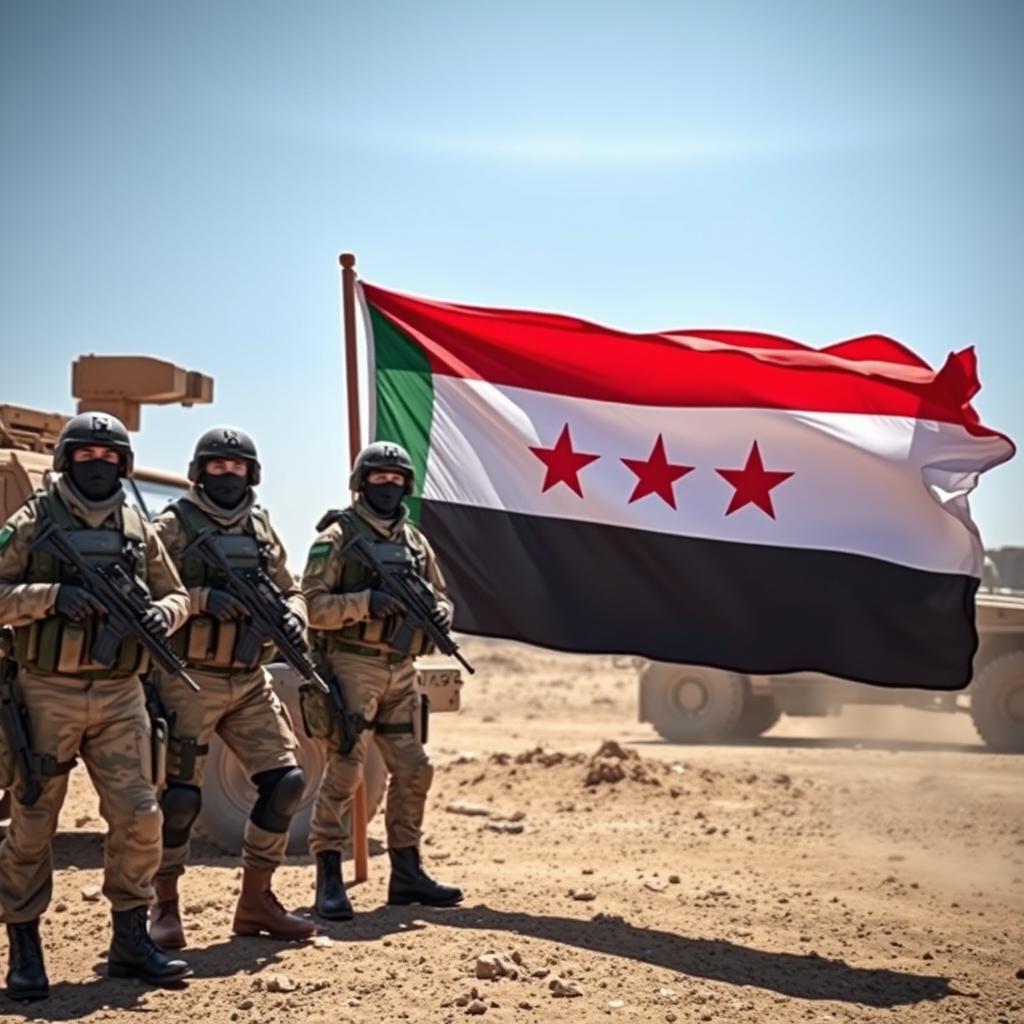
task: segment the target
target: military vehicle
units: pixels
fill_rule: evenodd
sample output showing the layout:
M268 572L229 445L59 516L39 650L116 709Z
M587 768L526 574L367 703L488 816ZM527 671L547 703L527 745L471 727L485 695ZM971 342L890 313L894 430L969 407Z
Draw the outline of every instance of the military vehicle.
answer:
M980 644L974 662L974 679L965 693L906 689L887 689L811 673L770 676L745 675L704 667L643 661L639 679L639 720L651 723L662 738L679 743L710 743L754 738L771 729L782 716L826 716L838 714L845 705L897 705L944 713L969 713L980 737L993 752L1024 753L1024 593L1001 588L979 590L975 607Z
M87 355L76 359L72 368L72 395L78 400L76 412L101 411L117 416L131 432L141 429L141 406L176 404L188 406L213 402L213 379L152 357ZM52 470L52 450L68 415L31 409L11 404L0 404L0 524L8 518L34 491L43 486ZM198 825L203 834L227 851L240 851L244 825L257 793L237 760L215 736L206 762L203 806ZM300 809L290 828L290 851L305 852L312 803L324 766L322 750L304 735L299 709L297 672L282 663L269 665L276 689L289 712L299 740L298 758L308 781ZM184 475L140 467L137 462L133 476L125 484L130 499L150 518L190 487ZM458 671L443 664L426 664L418 669L423 707L434 713L458 708L461 679ZM372 818L382 803L388 774L376 747L372 745L364 768L368 818ZM181 451L181 466L186 465L192 449L186 441ZM0 802L0 820L7 820L8 793ZM315 519L316 510L310 510L311 522ZM422 729L426 715L418 720Z

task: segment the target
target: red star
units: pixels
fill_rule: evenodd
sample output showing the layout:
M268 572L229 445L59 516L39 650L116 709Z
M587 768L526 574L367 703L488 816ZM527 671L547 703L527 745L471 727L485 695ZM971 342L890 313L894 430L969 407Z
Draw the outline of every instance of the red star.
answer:
M542 493L559 483L564 483L579 496L583 497L578 475L583 468L600 458L600 456L573 451L568 424L565 424L553 448L530 447L531 451L546 465L546 471Z
M748 504L755 504L764 512L774 519L775 515L770 494L771 490L792 476L793 472L768 471L764 468L757 442L755 440L743 470L715 469L736 490L725 514L729 515Z
M629 500L632 503L650 494L656 494L672 508L676 508L673 486L674 482L694 469L694 467L668 463L662 435L659 434L650 455L646 461L622 458L622 462L638 477L638 481Z

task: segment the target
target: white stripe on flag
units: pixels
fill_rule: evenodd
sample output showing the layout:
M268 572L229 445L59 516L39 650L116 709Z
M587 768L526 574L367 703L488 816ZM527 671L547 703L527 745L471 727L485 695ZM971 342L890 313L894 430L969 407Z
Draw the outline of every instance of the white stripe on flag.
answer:
M437 375L429 460L423 494L425 499L707 539L848 552L925 570L981 575L984 550L970 519L966 496L982 470L1005 455L1005 442L998 438L976 438L959 426L903 417L761 409L650 407L587 400ZM735 488L715 471L742 469L756 440L766 469L794 474L770 492L775 519L751 503L726 516ZM658 436L663 435L668 462L696 467L674 483L675 510L655 493L629 503L638 478L622 459L647 460ZM567 423L574 450L601 456L578 473L583 499L562 482L542 493L546 468L530 447L552 448Z

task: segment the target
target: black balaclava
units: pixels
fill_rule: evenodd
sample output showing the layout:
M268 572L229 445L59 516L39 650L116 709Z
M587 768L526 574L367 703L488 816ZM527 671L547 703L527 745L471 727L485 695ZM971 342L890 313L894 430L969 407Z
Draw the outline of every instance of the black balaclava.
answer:
M68 470L68 474L75 489L88 501L101 502L111 497L120 485L121 463L112 463L98 458L85 461L71 461Z
M396 518L406 491L405 484L387 483L365 483L362 490L363 496L372 511L384 519L391 519Z
M245 496L249 486L248 475L242 476L232 473L227 473L216 475L210 474L204 471L199 475L199 483L207 497L215 504L221 508L229 510L238 506Z

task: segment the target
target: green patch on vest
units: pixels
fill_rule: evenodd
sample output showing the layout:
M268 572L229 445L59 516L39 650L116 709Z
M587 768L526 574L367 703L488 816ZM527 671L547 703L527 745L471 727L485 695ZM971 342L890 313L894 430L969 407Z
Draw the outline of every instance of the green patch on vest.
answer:
M5 526L0 532L0 554L4 551L15 534L14 528L10 526Z
M314 572L318 571L323 565L330 553L332 546L331 542L317 542L312 545L307 558L306 573Z

